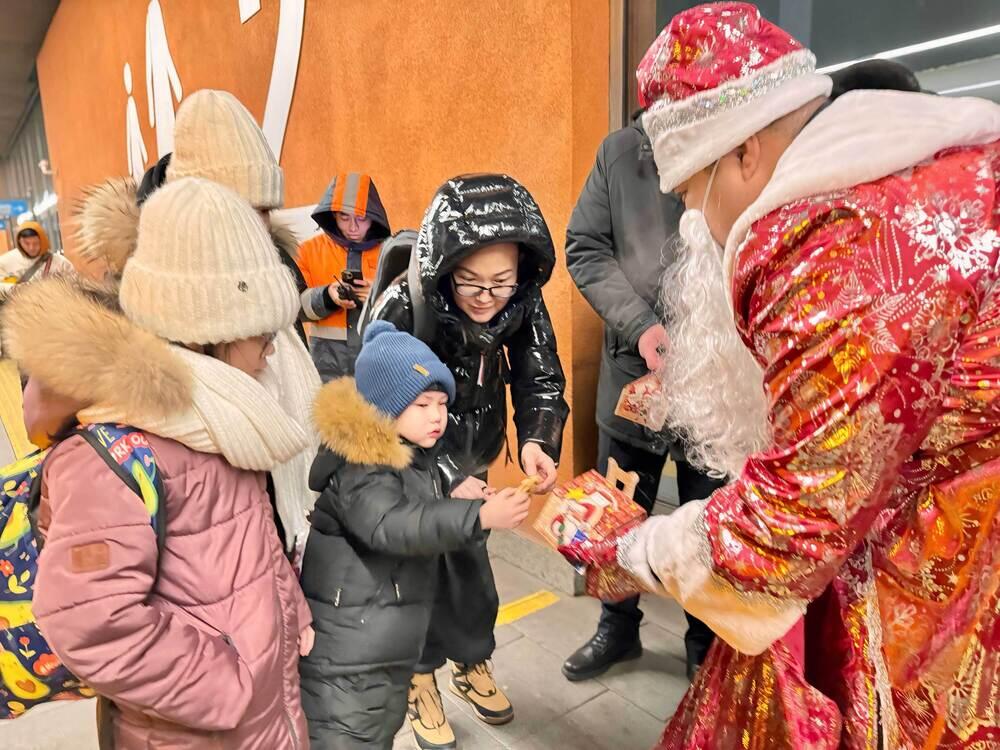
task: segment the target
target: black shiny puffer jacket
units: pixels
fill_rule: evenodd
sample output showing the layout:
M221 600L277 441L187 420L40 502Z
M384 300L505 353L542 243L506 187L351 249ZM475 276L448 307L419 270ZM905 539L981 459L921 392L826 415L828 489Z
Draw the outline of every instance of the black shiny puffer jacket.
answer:
M551 322L540 288L549 280L556 260L550 232L534 199L522 185L509 176L488 174L455 177L438 189L423 219L414 251L418 256L423 310L433 318L433 333L427 342L455 376L457 389L438 461L450 489L465 478L483 473L503 449L506 441L506 384L510 385L519 450L528 441L536 442L558 462L563 430L570 409L563 398L565 382ZM517 293L493 320L483 326L470 320L455 306L447 277L459 262L477 249L500 242L517 243L522 249ZM413 309L408 280L404 276L386 290L375 305L373 318L389 320L401 330L414 331Z

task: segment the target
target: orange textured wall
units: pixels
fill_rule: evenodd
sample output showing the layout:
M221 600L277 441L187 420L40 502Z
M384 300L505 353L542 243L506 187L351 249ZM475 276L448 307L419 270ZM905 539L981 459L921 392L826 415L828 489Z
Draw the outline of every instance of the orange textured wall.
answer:
M449 176L469 171L506 171L523 182L536 197L557 240L560 268L546 291L570 385L568 395L575 414L566 435L563 461L566 473L590 466L594 450L593 399L600 326L567 277L562 250L566 222L608 123L609 6L606 0L514 0L506 2L450 0L307 0L300 64L281 160L286 176L286 205L300 205L317 201L332 174L353 169L373 174L395 229L417 224L434 189ZM73 253L68 206L88 184L126 172L124 62L132 64L135 98L151 163L155 157L155 137L149 126L144 74L146 0L62 0L37 61L46 127L68 252ZM186 95L202 87L229 89L259 118L263 116L278 18L278 0L261 0L262 11L241 26L236 0L160 0L172 55Z

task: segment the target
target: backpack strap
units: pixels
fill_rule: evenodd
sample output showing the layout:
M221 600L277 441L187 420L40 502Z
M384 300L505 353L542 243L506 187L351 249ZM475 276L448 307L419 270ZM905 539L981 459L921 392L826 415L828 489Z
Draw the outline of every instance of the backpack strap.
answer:
M98 424L80 427L75 432L91 445L108 466L143 502L150 516L150 521L156 536L158 552L162 552L166 539L166 496L161 476L155 463L155 457L145 435L140 431L124 425Z
M25 284L33 278L39 271L43 271L42 276L47 276L52 263L52 254L47 252L46 257L37 261L22 275L16 284Z
M428 344L433 343L435 330L434 320L427 309L427 304L423 292L420 276L419 263L415 245L411 252L407 272L407 279L413 319L413 326L412 333L415 337Z

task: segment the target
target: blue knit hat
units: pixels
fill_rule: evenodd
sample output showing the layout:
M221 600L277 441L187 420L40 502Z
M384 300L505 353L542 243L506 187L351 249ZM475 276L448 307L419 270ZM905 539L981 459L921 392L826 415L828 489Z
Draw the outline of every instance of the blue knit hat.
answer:
M362 348L355 362L355 381L357 389L366 400L382 412L395 419L422 393L435 384L447 394L449 404L454 400L456 387L453 375L426 344L408 333L398 331L392 323L379 320L371 323L365 331Z

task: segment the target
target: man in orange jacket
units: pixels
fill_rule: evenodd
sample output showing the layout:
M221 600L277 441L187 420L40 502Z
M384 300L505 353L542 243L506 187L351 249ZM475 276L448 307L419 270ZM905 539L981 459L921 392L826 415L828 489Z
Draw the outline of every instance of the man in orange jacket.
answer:
M335 176L312 216L323 232L301 245L297 262L308 287L302 294L302 318L312 323L309 335L313 359L324 382L336 377L353 373L355 360L361 344L357 326L362 306L367 298L376 269L382 243L391 233L387 216L374 183L368 174L346 173Z
M0 256L0 297L4 297L17 284L26 283L34 278L42 278L51 274L74 274L74 266L63 254L52 252L48 236L41 224L35 221L25 221L18 226L15 236L16 248Z

